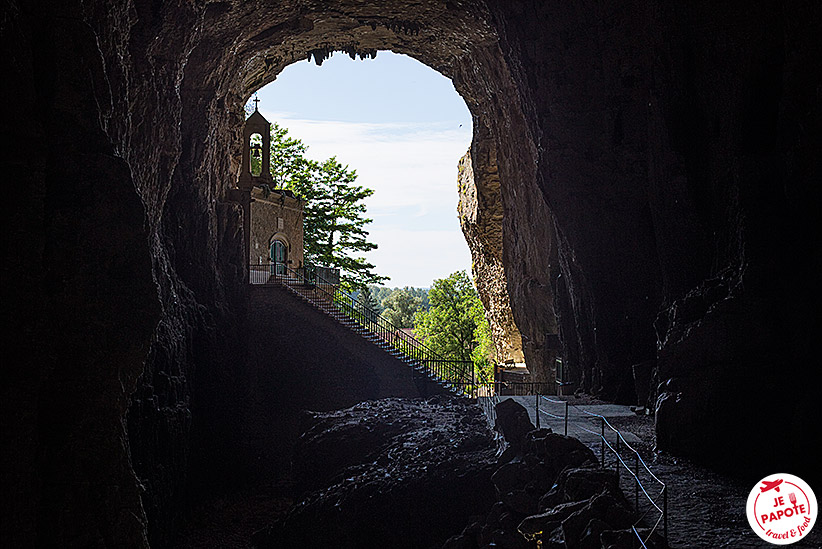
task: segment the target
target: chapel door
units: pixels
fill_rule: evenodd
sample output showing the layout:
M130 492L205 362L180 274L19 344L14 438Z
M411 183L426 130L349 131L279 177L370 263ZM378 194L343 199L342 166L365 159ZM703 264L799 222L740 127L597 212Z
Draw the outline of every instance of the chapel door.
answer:
M281 276L287 274L287 250L285 245L286 244L279 240L272 241L271 250L271 259L275 266L275 274Z

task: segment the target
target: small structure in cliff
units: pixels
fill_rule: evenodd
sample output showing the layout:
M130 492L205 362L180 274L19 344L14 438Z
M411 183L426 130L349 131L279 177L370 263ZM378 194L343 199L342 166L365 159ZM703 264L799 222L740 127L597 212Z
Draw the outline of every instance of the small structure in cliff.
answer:
M270 123L258 110L259 100L255 98L255 109L245 122L243 136L242 164L237 187L243 194L242 204L249 204L244 210L246 225L246 248L249 265L273 264L276 274L285 275L289 267L296 270L303 267L303 225L304 203L289 190L273 188L273 179L270 172Z
M273 179L270 172L270 123L258 110L259 100L255 98L255 111L246 119L243 130L242 160L236 187L228 192L228 199L241 205L243 212L244 256L248 259L249 271L249 282L253 283L261 271L253 266L266 264L266 274L271 264L272 274L286 274L288 267L303 268L303 202L290 191L282 189L273 189Z
M243 227L244 243L243 256L247 258L249 266L254 263L251 253L252 211L252 192L255 187L269 189L273 183L270 171L270 124L257 109L259 100L255 98L255 111L246 119L243 129L243 140L241 166L236 188L230 189L226 198L241 205L243 216ZM253 281L254 270L249 267L249 282ZM256 141L255 136L259 136L260 143Z

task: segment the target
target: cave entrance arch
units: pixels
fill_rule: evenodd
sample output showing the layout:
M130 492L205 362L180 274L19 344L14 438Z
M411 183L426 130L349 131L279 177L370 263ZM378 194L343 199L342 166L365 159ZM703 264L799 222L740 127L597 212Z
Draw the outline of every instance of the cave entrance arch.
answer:
M799 381L813 362L809 346L813 290L805 260L769 252L798 234L814 234L811 189L817 151L807 145L803 117L820 113L805 67L817 65L816 12L763 2L745 10L702 3L588 3L585 10L570 2L354 1L229 2L64 3L10 4L5 71L18 108L8 107L12 157L26 158L25 144L44 139L60 143L45 170L11 164L20 181L10 187L22 215L11 216L13 250L27 250L21 261L11 261L10 294L25 312L9 340L31 341L20 355L34 357L11 381L8 404L27 468L13 492L30 538L36 524L56 524L45 540L86 539L104 530L113 546L136 546L145 523L139 501L142 489L129 468L129 446L135 469L149 477L150 525L163 520L188 465L189 395L194 395L194 422L227 433L232 425L221 417L219 381L231 382L224 358L232 337L218 338L219 328L236 328L226 313L242 278L237 205L224 200L239 159L242 102L292 60L338 48L358 53L385 48L408 53L452 77L478 120L472 162L484 184L500 178L504 257L534 258L523 245L546 243L522 217L540 181L562 233L563 284L577 325L563 342L577 346L577 362L605 371L613 359L629 365L635 348L656 350L652 325L658 308L694 289L722 298L721 286L697 286L728 266L736 289L750 254L755 273L770 260L792 278L775 277L750 295L754 313L776 321L776 332L733 330L728 352L755 338L771 352L789 350L796 366L783 374ZM711 452L711 443L731 431L697 421L705 403L722 400L714 385L684 396L669 425L676 436L687 424L701 427L681 442ZM699 366L741 364L754 381L774 370L763 355L733 354ZM528 305L528 287L550 288L525 268L507 281L520 306ZM799 428L814 406L796 409L783 393L784 412L763 419ZM716 184L716 209L688 205L692 186ZM751 405L724 414L730 427L756 425L745 412L762 412ZM621 253L614 237L643 235L646 242L632 254ZM748 436L722 455L743 458L757 437ZM730 322L721 318L691 335L712 337ZM776 283L797 288L789 301L769 296ZM672 365L691 375L687 343ZM54 289L44 265L60 265L59 288ZM726 370L729 393L740 394L735 370ZM685 319L705 305L697 301L679 309ZM770 180L791 191L790 198L771 192ZM656 295L634 289L657 284L667 287ZM47 333L56 318L72 329ZM790 454L812 456L811 447L797 445ZM798 402L812 405L810 388L803 389ZM679 387L669 386L669 402L679 402ZM74 199L47 201L53 190ZM77 303L90 305L77 323ZM706 215L705 227L690 218ZM128 437L124 425L130 400ZM715 251L712 230L721 238Z
M260 5L211 3L204 17L200 39L188 56L181 91L183 148L175 179L179 183L169 209L188 213L194 204L217 200L213 233L219 236L215 249L225 286L244 284L236 269L246 261L238 251L242 232L237 230L242 216L236 205L221 201L236 178L242 158L237 128L242 128L245 102L258 90L274 80L287 65L308 58L321 62L337 50L356 57L371 57L382 49L409 56L450 78L471 113L474 128L470 160L463 169L472 171L477 202L483 205L481 211L464 212L474 225L472 236L489 259L488 272L502 273L502 289L510 294L517 324L526 336L525 353L528 364L542 365L546 382L552 380L556 349L547 342L556 331L551 286L556 264L551 218L537 181L540 132L537 121L525 115L530 105L504 58L492 19L482 3L438 2L411 5L401 2L372 4L350 1L260 9ZM211 411L230 408L228 400L220 407L204 401L193 429L202 431L201 438L219 446L221 440L213 426L225 425L225 445L230 445L233 423ZM206 385L224 375L223 365L214 364L211 371L201 367L196 395L226 395L218 383L212 388ZM533 242L540 242L539 254L533 251Z
M459 168L461 192L465 186L466 173L470 184L467 208L459 212L473 255L474 272L485 307L489 312L500 362L512 367L525 362L531 366L531 379L540 382L541 390L555 391L557 346L551 279L557 270L550 230L550 215L534 180L533 159L516 168L517 163L533 154L533 147L516 145L529 140L509 74L494 63L503 63L496 45L481 57L485 64L479 67L473 66L474 60L464 60L473 73L467 73L468 66L456 71L447 66L435 68L425 55L403 48L391 47L391 52L404 54L449 78L471 113L474 133L471 154ZM507 274L504 268L503 230L524 235L523 222L533 225L534 218L547 221L540 235L548 238L544 255L510 265ZM535 318L527 321L526 349L523 353L518 327L511 313L509 290L511 286L531 305ZM509 200L510 209L517 209L517 214L509 217L509 226L503 229L505 204L502 195L506 190L501 183L501 166L510 163L512 187L524 186L528 191L514 191L518 196ZM321 65L334 54L335 48L311 49L307 58ZM528 247L525 239L517 236L508 242L509 256L518 255L517 247ZM277 110L277 105L258 88L250 88L248 94L260 94L267 109ZM362 53L350 48L342 51L353 57L376 57L378 49ZM501 139L511 158L498 154L497 139ZM505 282L509 276L517 280L512 284ZM365 61L360 65L367 66L374 61ZM527 316L529 312L520 312L520 318ZM492 87L503 86L502 90L496 91ZM273 121L277 116L266 114ZM480 84L474 82L481 75ZM514 368L517 373L524 369Z
M470 269L471 257L457 217L457 164L468 151L472 135L472 119L464 100L456 93L450 80L415 59L385 51L372 60L353 60L338 52L319 66L302 60L287 67L272 83L255 92L259 108L272 123L272 144L283 151L271 153L274 186L301 190L305 177L292 184L292 155L297 154L322 164L333 157L341 168L357 172L353 185L369 188L373 194L357 201L368 209L361 215L372 220L363 227L368 233L367 240L379 246L361 255L376 267L375 272L391 277L388 285L422 287L453 272ZM314 249L314 263L322 263L317 251L327 259L326 245ZM311 172L324 189L328 171ZM309 212L305 214L307 232L317 225ZM308 148L301 153L292 140L297 139ZM320 240L327 244L325 230ZM336 195L333 184L327 191ZM341 239L335 230L334 241ZM255 107L249 102L247 112Z

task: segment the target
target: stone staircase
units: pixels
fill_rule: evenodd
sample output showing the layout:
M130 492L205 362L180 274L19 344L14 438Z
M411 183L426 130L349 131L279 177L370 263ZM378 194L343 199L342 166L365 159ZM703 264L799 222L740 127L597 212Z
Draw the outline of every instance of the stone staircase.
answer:
M335 320L341 325L347 328L372 344L416 371L426 376L449 393L456 396L468 397L464 386L452 383L438 376L427 367L422 360L416 359L390 343L387 339L390 335L386 332L382 336L377 332L368 329L343 311L334 301L334 292L312 283L308 283L297 274L283 276L271 277L266 285L279 285L287 289L302 300ZM402 338L414 339L405 333ZM418 345L423 345L415 340ZM395 331L391 335L396 335Z

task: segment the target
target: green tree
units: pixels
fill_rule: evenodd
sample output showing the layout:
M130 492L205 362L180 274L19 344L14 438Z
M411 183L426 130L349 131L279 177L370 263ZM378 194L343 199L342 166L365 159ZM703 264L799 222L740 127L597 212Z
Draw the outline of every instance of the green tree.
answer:
M309 185L317 168L316 162L309 160L305 156L308 147L299 139L288 136L288 129L280 126L275 122L272 126L271 131L270 172L276 188L293 188L298 187L302 188Z
M304 236L304 253L307 262L340 269L341 284L348 290L361 290L369 284L377 284L389 278L374 273L375 266L360 255L377 248L376 244L369 241L366 226L373 221L366 217L365 198L373 194L373 190L355 184L357 173L343 165L333 157L322 162L313 161L304 156L307 148L301 141L288 135L288 130L274 123L271 132L271 172L274 183L277 187L291 190L305 201Z
M429 301L429 291L427 288L423 288L405 287L410 292L412 296L419 298L421 302L421 309L424 311L428 311L430 306Z
M371 290L372 286L367 286L360 291L357 297L359 300L361 302L367 307L378 314L382 312L382 308L380 304L373 295Z
M390 288L385 286L371 285L369 288L375 300L380 304L391 294L401 289L397 287ZM428 293L428 289L426 288L405 287L404 289L409 292L412 296L420 298L421 302L421 309L427 311L429 307ZM380 312L382 309L382 305L380 305Z
M474 333L476 346L472 352L472 360L477 376L477 380L482 383L489 383L494 381L494 358L496 353L491 331L490 324L484 314L484 310L480 301L478 298L481 317L478 321L477 327Z
M430 305L428 312L418 312L415 316L415 329L417 334L432 350L445 357L473 362L479 379L483 380L489 377L489 368L493 374L493 367L490 359L493 348L489 327L480 298L470 279L465 271L458 271L443 279L435 280L428 294Z
M377 305L376 311L382 313L383 309L382 305L382 301L390 294L392 290L384 286L374 285L369 285L368 287L373 298Z
M383 309L382 316L398 328L412 328L414 325L415 314L422 310L422 302L421 298L414 296L408 287L401 289L396 289L382 301Z

